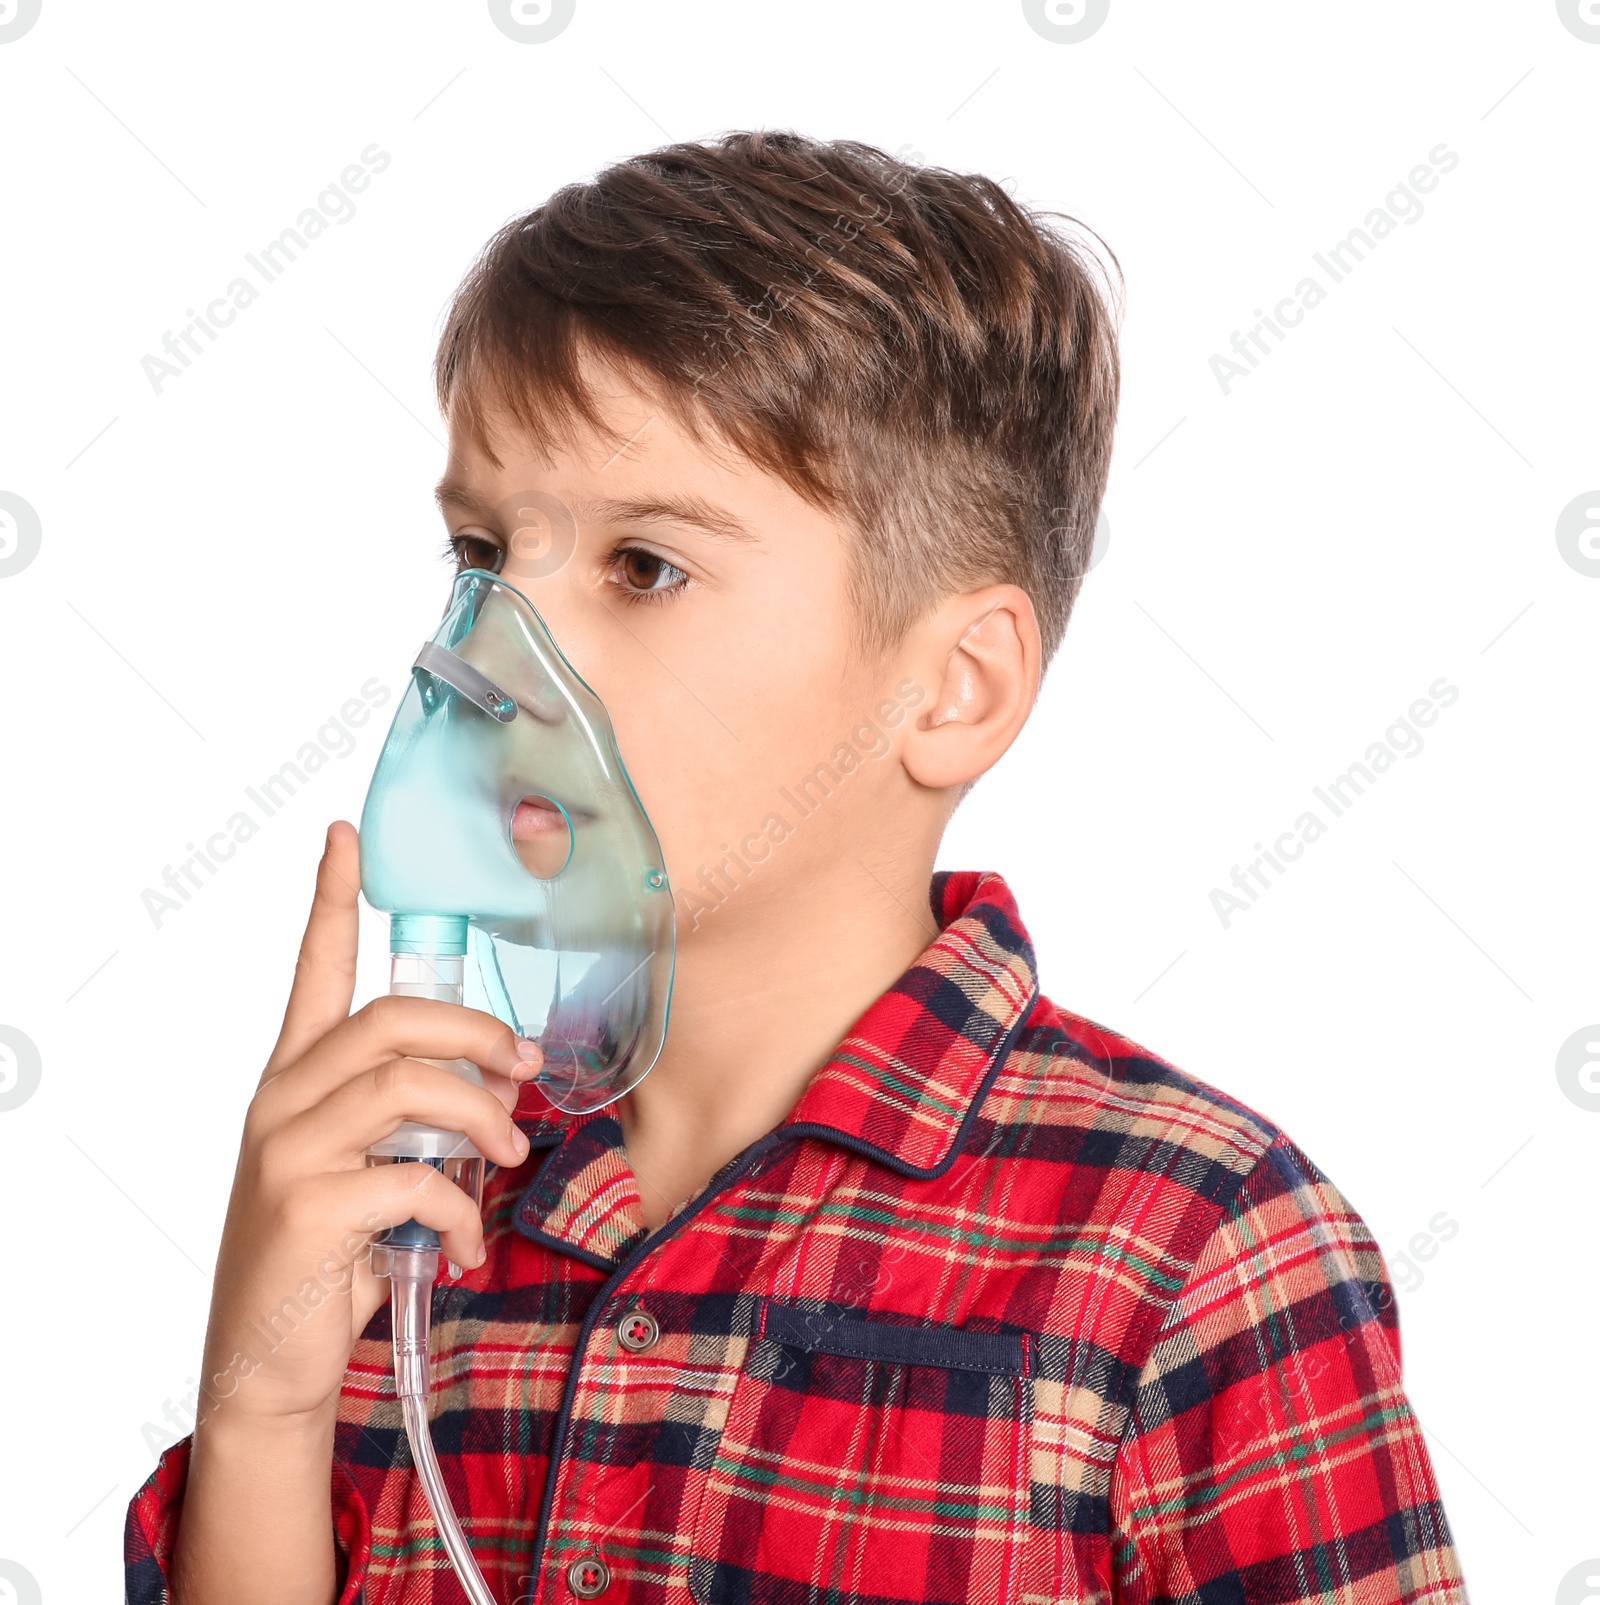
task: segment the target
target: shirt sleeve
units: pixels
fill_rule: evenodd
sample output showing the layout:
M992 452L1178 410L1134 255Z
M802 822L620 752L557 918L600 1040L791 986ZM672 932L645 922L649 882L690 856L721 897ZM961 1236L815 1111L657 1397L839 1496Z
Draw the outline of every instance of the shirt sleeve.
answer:
M129 1503L124 1536L126 1605L170 1605L169 1568L181 1514L193 1435L165 1450L155 1470ZM340 1582L336 1605L361 1605L371 1543L371 1528L366 1506L347 1469L336 1455L332 1463L332 1505L336 1561Z
M1466 1594L1420 1426L1402 1391L1398 1327L1394 1295L1374 1239L1346 1201L1306 1157L1280 1136L1248 1176L1200 1254L1166 1317L1139 1379L1134 1408L1112 1473L1112 1559L1119 1605L1202 1600L1208 1602L1361 1600L1362 1605L1465 1605Z

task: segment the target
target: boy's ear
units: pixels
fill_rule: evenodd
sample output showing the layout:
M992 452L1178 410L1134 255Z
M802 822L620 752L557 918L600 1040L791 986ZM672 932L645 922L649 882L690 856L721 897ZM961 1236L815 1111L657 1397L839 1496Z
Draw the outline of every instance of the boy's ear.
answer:
M1042 645L1035 609L1026 592L1016 585L998 584L947 599L914 628L915 654L922 682L935 688L929 704L918 713L904 737L901 762L912 779L929 788L943 789L962 785L986 772L1009 748L1032 710L1040 686Z

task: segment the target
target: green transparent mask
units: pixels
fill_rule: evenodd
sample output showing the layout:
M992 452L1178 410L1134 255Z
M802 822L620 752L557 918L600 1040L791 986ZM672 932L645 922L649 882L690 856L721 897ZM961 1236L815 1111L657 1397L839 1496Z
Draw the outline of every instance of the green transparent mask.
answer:
M665 1039L675 960L675 914L659 843L624 768L605 706L566 661L537 611L518 591L481 569L459 575L441 626L419 654L369 787L360 826L362 886L371 905L390 914L394 950L465 952L465 1002L492 1013L543 1048L545 1063L536 1083L559 1109L584 1114L621 1097L651 1069Z

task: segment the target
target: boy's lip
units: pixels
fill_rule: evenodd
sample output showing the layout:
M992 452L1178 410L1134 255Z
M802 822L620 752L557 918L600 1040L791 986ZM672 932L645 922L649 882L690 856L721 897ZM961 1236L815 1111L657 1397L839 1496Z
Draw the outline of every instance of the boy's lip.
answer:
M519 801L513 815L511 832L513 841L534 840L553 834L566 834L569 819L574 830L591 821L594 816L584 809L570 807L565 813L549 799L531 795Z

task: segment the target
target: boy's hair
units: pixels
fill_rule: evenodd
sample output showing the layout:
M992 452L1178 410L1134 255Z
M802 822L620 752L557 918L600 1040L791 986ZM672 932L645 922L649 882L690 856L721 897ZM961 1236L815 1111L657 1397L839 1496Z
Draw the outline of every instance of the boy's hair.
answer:
M668 146L612 165L590 181L568 185L493 236L457 291L441 338L434 376L444 413L498 463L490 430L501 414L539 440L564 437L579 422L605 433L579 359L598 356L657 399L698 440L707 419L722 440L856 531L851 583L863 645L891 647L927 606L958 591L1001 580L1020 584L1036 604L1047 659L1059 643L1089 562L1111 454L1119 384L1115 303L1095 256L989 178L907 163L867 144L761 131Z

